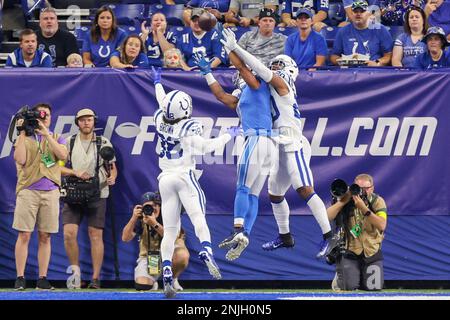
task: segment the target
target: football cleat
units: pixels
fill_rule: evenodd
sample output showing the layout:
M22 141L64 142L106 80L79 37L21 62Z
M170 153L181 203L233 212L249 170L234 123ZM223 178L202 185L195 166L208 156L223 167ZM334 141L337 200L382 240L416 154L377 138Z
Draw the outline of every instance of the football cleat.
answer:
M218 266L214 259L213 255L211 253L210 255L208 251L202 251L199 253L199 257L206 265L210 274L216 279L221 279L222 277Z

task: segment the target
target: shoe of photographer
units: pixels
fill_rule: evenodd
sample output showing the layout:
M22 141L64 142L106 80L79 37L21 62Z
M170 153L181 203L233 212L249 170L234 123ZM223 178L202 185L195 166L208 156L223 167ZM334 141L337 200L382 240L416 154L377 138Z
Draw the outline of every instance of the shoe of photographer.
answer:
M182 291L184 290L182 286L179 283L178 278L174 278L173 281L174 279L173 284L173 286L176 291Z
M14 290L21 291L26 289L26 281L24 277L22 275L21 277L17 277L16 282L15 280Z
M163 279L164 293L167 298L171 298L175 297L176 293L176 291L174 287L173 286L173 275L172 271L170 267L164 267L163 272Z
M338 281L337 283L338 277L336 272L332 282L331 287L333 291L337 292L341 291L341 290L338 285Z
M36 289L39 290L53 290L55 289L50 283L47 279L46 277L41 277L37 280Z
M101 283L99 279L92 279L88 286L88 289L100 289L101 287Z
M152 285L151 291L157 291L159 288L159 286L157 281L156 281L153 283L153 287Z
M293 248L295 244L295 240L290 233L289 234L277 235L279 236L275 239L271 241L267 242L262 245L262 249L266 251L272 251L282 247L289 248Z

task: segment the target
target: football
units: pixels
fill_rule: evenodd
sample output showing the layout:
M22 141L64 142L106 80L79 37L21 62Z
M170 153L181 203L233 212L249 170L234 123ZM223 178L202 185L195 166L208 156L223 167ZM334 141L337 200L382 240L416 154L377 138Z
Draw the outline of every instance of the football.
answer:
M208 32L214 28L217 22L217 21L216 17L212 14L208 12L205 12L201 14L199 18L199 27L203 30Z

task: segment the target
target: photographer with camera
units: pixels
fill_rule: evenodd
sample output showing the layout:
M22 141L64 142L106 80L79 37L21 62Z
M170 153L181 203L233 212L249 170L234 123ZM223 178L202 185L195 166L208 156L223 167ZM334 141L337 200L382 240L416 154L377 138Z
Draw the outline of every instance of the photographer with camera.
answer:
M161 241L164 234L164 228L162 224L161 207L161 198L159 192L147 192L142 196L141 201L142 205L136 205L129 221L123 230L122 239L125 243L131 241L138 233L139 237L139 256L135 270L135 284L136 290L154 290L158 289L157 278L161 275L160 256L160 251ZM174 277L173 288L178 291L183 290L178 281L179 275L187 268L189 261L189 252L185 245L185 231L180 227L180 231L175 242L175 249L172 260L172 265Z
M61 168L56 162L67 159L67 150L65 146L65 139L60 136L49 131L51 120L51 106L40 102L29 111L27 107L21 109L14 119L19 135L14 145L14 158L17 170L16 203L14 214L13 228L19 232L15 248L15 256L17 276L15 290L23 290L27 288L24 274L28 253L29 241L36 225L39 239L38 252L39 278L36 285L36 289L54 289L46 278L51 252L51 243L50 238L52 233L57 233L59 229L59 186L61 182Z
M100 273L104 255L103 231L105 224L105 219L109 187L115 184L117 173L114 155L107 161L102 157L103 151L108 148L112 149L112 145L108 139L102 136L97 136L94 132L97 116L93 110L85 108L78 111L74 120L79 129L79 133L68 138L67 145L69 152L69 158L70 168L62 167L63 180L62 191L62 198L65 203L62 212L62 223L64 227L64 246L74 274L73 283L69 288L80 288L80 282L81 272L79 268L79 249L77 241L77 235L82 218L86 215L88 222L88 232L91 245L91 253L93 269L92 280L87 288L96 289L101 288L100 279Z
M326 258L328 263L336 263L336 276L332 284L333 289L348 290L362 289L367 290L382 290L384 281L383 268L383 258L381 250L381 246L387 222L387 211L386 204L383 198L374 192L374 185L373 178L367 174L359 174L355 179L354 183L349 188L343 180L337 179L332 183L331 188L334 204L326 210L330 221L334 220L342 239Z

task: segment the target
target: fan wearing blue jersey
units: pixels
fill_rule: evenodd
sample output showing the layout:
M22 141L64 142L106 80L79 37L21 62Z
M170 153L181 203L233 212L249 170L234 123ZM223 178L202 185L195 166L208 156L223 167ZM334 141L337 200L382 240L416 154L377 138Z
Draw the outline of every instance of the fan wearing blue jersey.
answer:
M195 156L205 154L219 148L223 148L228 141L239 133L235 128L231 128L224 134L214 139L206 139L202 137L203 130L200 121L191 119L192 111L192 98L187 94L177 89L166 94L161 82L161 68L156 70L152 66L152 76L155 86L156 96L159 106L154 115L154 121L158 137L156 152L159 156L159 164L161 171L158 177L160 191L162 202L162 216L165 230L161 245L161 252L163 271L164 294L168 297L173 297L176 291L173 285L173 276L171 264L175 243L181 225L180 212L183 205L194 227L196 235L200 241L203 249L199 253L199 257L206 265L210 274L216 279L221 279L220 271L213 257L210 234L205 217L205 209L206 201L204 193L198 181L202 171L196 170Z
M84 40L82 50L84 66L106 67L108 66L111 55L122 43L126 37L126 33L122 29L118 28L115 16L111 8L103 5L96 13L89 36Z
M249 236L258 213L259 194L274 162L273 156L276 152L276 144L272 137L272 119L270 105L270 93L268 84L255 77L236 54L231 51L230 58L231 63L235 66L243 80L240 84L238 89L231 94L225 93L221 86L212 75L210 65L204 58L198 57L197 64L216 98L231 109L236 110L240 118L245 138L245 142L242 152L239 157L237 168L237 182L234 206L234 232L219 244L219 248L229 248L226 257L230 261L238 258L249 243Z
M321 199L315 192L313 186L313 178L309 163L311 155L310 148L303 148L303 144L309 144L302 134L301 129L300 114L296 100L295 81L298 75L298 68L295 62L289 57L285 55L279 55L270 62L271 70L265 66L257 59L238 45L233 31L227 29L222 31L223 37L222 43L226 49L236 54L266 83L270 84L270 99L272 103L273 125L274 130L278 130L279 134L277 138L278 143L279 159L271 169L269 179L269 194L280 234L276 239L263 245L263 249L272 250L282 247L292 247L294 242L289 230L289 207L284 196L290 186L294 188L300 197L305 201L322 230L323 237L317 257L325 257L335 245L336 240L332 233L325 206Z
M175 47L176 42L176 38L173 32L167 30L167 23L165 15L160 12L158 12L152 15L150 27L146 27L146 21L144 20L141 25L141 38L145 45L150 66L162 67L163 63L164 53L169 50Z
M216 67L227 62L225 52L219 40L218 34L214 29L208 32L201 29L198 23L199 17L203 11L202 9L194 8L192 11L190 27L191 25L191 30L187 30L177 38L177 48L179 48L183 55L186 63L192 69L195 65L195 54L200 53L208 58L211 62L211 67Z
M423 70L427 70L437 68L446 67L450 67L450 51L444 49L449 44L445 36L444 30L440 27L430 27L427 31L426 35L422 41L426 43L427 47L426 51L422 54L418 55L415 61L415 68Z
M141 68L145 69L149 67L148 63L148 59L144 52L144 45L141 39L137 34L127 36L124 41L118 50L113 53L110 59L110 63L111 67L116 68Z
M327 26L324 22L328 16L329 4L329 0L285 0L283 5L284 5L282 12L282 20L286 27L297 27L296 18L300 9L307 9L311 11L313 15L312 18L312 27L315 31L319 32L323 28Z

